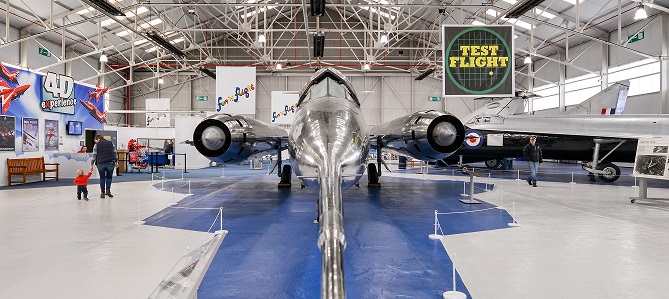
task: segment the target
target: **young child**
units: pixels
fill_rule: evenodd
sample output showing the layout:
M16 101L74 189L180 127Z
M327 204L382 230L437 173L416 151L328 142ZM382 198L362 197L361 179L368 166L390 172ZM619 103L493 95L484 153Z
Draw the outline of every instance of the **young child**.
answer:
M88 189L87 191L88 179L92 174L92 166L87 174L85 176L83 170L79 169L77 172L77 176L74 180L75 185L77 185L77 199L81 201L81 194L82 192L84 196L84 200L88 201Z

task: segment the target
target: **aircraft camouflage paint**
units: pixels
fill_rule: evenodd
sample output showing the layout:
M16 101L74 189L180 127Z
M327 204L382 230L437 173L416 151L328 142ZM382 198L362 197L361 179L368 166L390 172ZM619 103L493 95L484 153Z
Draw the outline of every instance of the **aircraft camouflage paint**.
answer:
M2 102L2 114L6 114L12 101L17 99L30 88L30 84L22 85L18 86L15 88L10 87L4 80L0 79L0 98Z
M322 253L321 298L346 298L343 268L343 254L346 244L343 226L342 191L356 184L367 168L370 186L380 186L376 164L367 164L370 147L395 152L424 160L435 160L447 157L461 145L464 139L464 125L454 116L440 111L422 111L373 127L369 135L357 96L347 79L335 69L325 68L315 73L301 91L295 118L288 133L283 128L253 119L225 114L220 114L208 117L197 126L193 135L193 142L199 152L213 161L221 163L236 163L254 156L269 154L279 154L278 165L281 178L280 186L290 187L291 165L284 165L281 170L281 150L288 148L292 169L303 184L319 192L317 221L320 225L318 245Z

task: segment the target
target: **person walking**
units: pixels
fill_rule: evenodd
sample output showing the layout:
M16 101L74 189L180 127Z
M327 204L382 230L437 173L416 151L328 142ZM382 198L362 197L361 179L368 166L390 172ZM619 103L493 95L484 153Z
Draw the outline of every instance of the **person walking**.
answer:
M172 164L171 157L173 157L174 149L174 145L172 140L166 140L164 144L164 152L166 156L166 158L167 164L171 166Z
M77 176L74 180L74 183L77 187L77 199L81 201L81 196L83 192L84 200L88 202L88 189L87 191L88 180L92 174L92 171L93 167L91 166L89 171L85 176L83 170L79 169L77 172Z
M118 160L115 146L112 142L105 139L100 135L96 135L94 139L95 144L93 148L93 157L91 162L91 166L95 165L97 166L100 178L100 185L101 193L100 198L105 198L105 195L111 198L113 196L110 191L114 169L118 166Z
M523 149L523 155L524 159L528 162L528 166L530 171L530 175L526 180L528 184L534 186L532 187L537 187L537 175L538 167L543 161L542 156L542 152L540 146L536 145L536 136L531 136L528 143Z

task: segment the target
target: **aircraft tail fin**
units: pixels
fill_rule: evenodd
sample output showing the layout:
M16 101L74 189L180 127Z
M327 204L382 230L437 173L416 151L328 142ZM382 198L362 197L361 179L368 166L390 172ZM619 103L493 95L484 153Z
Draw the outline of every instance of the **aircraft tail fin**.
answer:
M490 102L481 107L462 119L463 124L467 125L470 124L485 122L500 122L505 118L516 113L524 104L524 98L505 98L497 101Z
M575 115L622 114L624 110L629 89L630 83L629 79L615 83L579 104L568 107L563 114L571 115Z

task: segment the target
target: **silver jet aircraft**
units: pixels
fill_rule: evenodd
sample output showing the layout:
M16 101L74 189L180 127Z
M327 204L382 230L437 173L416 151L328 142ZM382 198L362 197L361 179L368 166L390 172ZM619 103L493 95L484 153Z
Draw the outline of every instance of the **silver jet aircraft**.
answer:
M346 241L343 226L342 190L349 188L358 182L367 167L370 187L379 186L378 178L382 161L378 159L379 169L372 163L368 164L369 148L377 148L379 158L382 151L389 151L427 161L439 160L449 156L462 145L465 135L464 125L453 115L438 111L420 111L374 127L368 132L357 95L346 78L334 68L324 68L315 73L300 93L295 119L288 132L280 127L240 116L221 114L208 117L197 126L193 135L193 143L201 154L218 163L238 163L256 155L279 154L278 167L281 180L278 187L290 187L291 170L295 173L303 184L319 192L317 221L320 225L318 243L322 255L321 298L346 298L343 268L343 252L346 246ZM290 165L281 166L280 152L286 148L290 156Z

